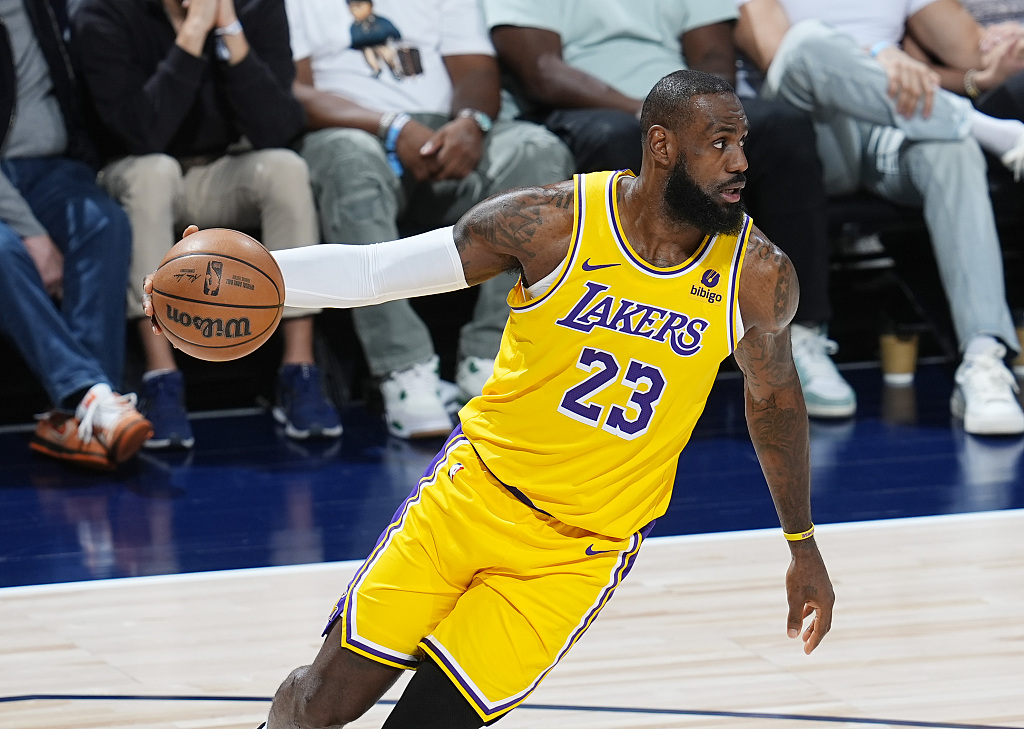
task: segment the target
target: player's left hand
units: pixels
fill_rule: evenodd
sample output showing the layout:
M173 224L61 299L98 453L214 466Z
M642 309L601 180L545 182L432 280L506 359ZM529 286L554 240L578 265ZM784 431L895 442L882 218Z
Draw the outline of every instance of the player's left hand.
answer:
M806 540L790 543L792 559L787 573L786 582L789 610L787 622L788 634L790 638L802 637L805 653L810 654L818 645L830 629L835 595L822 558L812 537ZM813 615L811 621L801 635L804 620Z
M443 126L433 134L421 148L419 153L424 157L434 157L435 163L432 181L451 179L459 180L464 178L476 169L483 152L484 134L476 122L469 118L456 118Z
M154 310L152 302L153 278L153 272L145 276L143 284L143 288L142 305L145 316L150 319L154 333L161 334L162 330L154 314ZM199 227L195 225L189 225L182 234L182 239L198 231Z

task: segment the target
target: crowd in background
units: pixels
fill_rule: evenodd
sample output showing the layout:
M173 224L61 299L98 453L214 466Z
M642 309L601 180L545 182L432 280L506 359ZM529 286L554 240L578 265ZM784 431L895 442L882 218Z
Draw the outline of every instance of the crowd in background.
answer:
M950 407L969 434L1024 434L1017 382L1006 362L1021 350L1005 291L1001 248L1021 242L1000 241L988 189L994 175L1020 181L1024 167L1024 0L862 0L856 5L808 0L678 0L670 4L611 0L67 0L0 0L0 329L44 387L52 408L40 418L30 446L41 454L91 467L112 469L144 448L192 448L194 439L185 404L185 382L171 345L142 317L140 284L189 224L251 231L271 251L320 243L369 244L452 224L476 202L513 187L541 185L604 169L640 170L642 101L657 79L683 66L716 74L740 89L749 124L745 203L754 222L792 259L801 283L801 304L791 328L795 361L812 418L850 418L858 400L832 359L840 345L829 337L829 197L861 190L923 213L961 352ZM453 426L431 330L407 300L352 310L354 332L381 395L386 429L398 439L444 436ZM314 356L315 310L285 308L273 414L290 439L337 438L343 426ZM514 280L509 274L484 283L459 335L454 379L460 403L482 392L491 371L508 311L505 297ZM146 366L137 393L123 394L126 326L137 329Z

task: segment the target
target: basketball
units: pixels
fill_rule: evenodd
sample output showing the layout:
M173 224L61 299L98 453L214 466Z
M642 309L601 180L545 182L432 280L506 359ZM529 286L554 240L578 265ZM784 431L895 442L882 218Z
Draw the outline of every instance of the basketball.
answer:
M281 320L285 293L283 277L276 261L260 242L245 234L231 229L211 228L194 232L176 243L169 251L154 274L152 300L155 316L164 333L175 347L196 358L209 361L229 361L249 354L269 339Z

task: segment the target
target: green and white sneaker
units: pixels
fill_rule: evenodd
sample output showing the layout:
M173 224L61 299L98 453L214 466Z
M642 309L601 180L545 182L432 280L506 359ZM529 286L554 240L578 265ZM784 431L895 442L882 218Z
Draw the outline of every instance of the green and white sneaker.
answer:
M445 436L453 429L452 421L442 400L439 373L439 358L435 355L430 359L405 369L391 372L379 385L383 399L386 425L390 434L402 438L423 438Z
M846 418L854 415L856 411L856 395L852 388L841 375L831 358L838 350L837 343L827 338L822 327L808 327L792 323L791 330L793 355L804 396L808 416L820 418Z
M456 373L456 383L459 388L459 396L463 403L481 394L484 386L494 370L494 358L471 357L464 357L458 365Z

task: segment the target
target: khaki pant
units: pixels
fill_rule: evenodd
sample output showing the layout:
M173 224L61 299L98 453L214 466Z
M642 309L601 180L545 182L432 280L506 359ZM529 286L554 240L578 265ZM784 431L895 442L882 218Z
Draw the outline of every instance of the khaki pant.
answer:
M319 229L306 163L297 153L287 149L266 149L219 157L208 162L184 163L164 153L125 157L106 166L99 174L98 183L124 207L130 220L133 237L133 249L128 288L128 317L141 317L141 287L144 276L157 268L170 247L176 242L187 225L194 224L201 228L222 227L258 233L259 239L268 250L275 251L319 243ZM317 310L285 307L284 317L315 315Z

